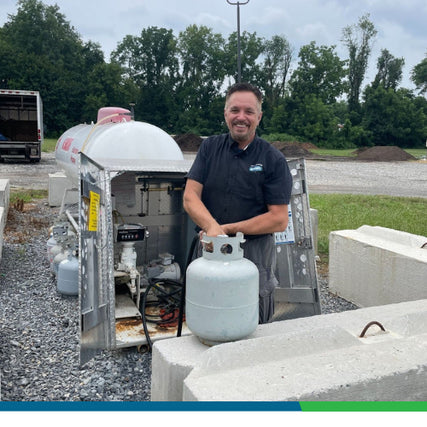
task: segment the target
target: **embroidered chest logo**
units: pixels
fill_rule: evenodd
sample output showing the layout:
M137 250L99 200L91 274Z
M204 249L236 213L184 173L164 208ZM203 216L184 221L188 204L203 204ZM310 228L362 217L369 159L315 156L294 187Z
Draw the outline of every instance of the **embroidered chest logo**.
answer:
M263 165L261 164L256 164L254 165L250 165L249 167L249 171L252 172L262 172L263 170Z

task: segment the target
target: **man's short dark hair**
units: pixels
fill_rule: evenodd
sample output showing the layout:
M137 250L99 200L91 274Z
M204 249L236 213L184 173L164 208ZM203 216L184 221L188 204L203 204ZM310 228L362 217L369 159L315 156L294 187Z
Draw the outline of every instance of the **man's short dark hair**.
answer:
M231 86L228 90L226 96L226 102L233 93L238 92L252 92L256 97L260 104L262 104L263 95L262 94L260 90L256 87L248 83L243 82L241 83L237 83Z

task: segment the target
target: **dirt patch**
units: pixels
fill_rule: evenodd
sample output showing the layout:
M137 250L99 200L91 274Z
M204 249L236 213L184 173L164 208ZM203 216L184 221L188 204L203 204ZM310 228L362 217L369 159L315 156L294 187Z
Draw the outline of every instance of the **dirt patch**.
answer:
M4 241L10 243L16 243L20 244L28 242L33 237L35 233L41 234L46 233L48 239L48 229L51 224L52 215L57 211L49 207L46 199L41 199L30 203L16 204L9 206L8 214L6 224L4 231Z
M391 161L401 161L416 160L416 158L397 146L376 146L371 148L360 149L356 151L357 156L357 160L370 161L382 161L386 162Z
M203 140L204 139L199 136L191 133L186 133L188 134L183 134L174 136L174 138L180 148L183 152L197 152Z

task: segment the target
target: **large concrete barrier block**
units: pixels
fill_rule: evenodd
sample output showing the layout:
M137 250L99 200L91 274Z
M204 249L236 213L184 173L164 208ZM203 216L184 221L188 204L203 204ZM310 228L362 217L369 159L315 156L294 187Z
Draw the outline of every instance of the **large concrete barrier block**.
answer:
M2 257L3 241L3 234L7 219L9 206L10 192L10 185L8 179L1 179L0 182L0 261Z
M355 230L344 230L331 232L329 239L329 290L361 307L367 307L423 299L427 298L427 248L421 248L427 241L427 237L415 235L381 227L374 227L365 225Z
M73 188L72 182L68 179L64 172L57 172L48 175L48 200L49 206L53 207L57 207L61 206L63 199L65 193L67 192L67 203L78 203L78 191L67 191Z
M152 400L244 401L327 400L426 400L427 360L425 356L427 348L427 300L410 302L282 321L258 326L257 330L247 339L210 347L201 344L195 336L188 336L154 342L152 365ZM360 338L361 331L373 320L380 322L385 328L384 332L375 324L368 329L364 337Z
M162 340L154 343L152 354L152 372L153 372L151 384L151 401L182 401L182 386L184 380L198 362L201 356L208 347L203 345L194 335Z
M0 179L0 207L4 207L6 211L8 211L10 195L10 184L9 179Z

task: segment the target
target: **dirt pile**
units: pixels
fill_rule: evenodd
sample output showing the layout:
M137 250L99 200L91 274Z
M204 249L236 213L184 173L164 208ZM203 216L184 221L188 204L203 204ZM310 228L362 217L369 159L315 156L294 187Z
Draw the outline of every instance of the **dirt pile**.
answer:
M399 161L416 160L416 158L397 146L376 146L366 149L360 149L355 152L357 160L370 161Z
M174 136L175 141L176 141L180 148L182 152L197 152L203 139L199 136L191 133L185 133L187 134L183 134Z
M275 147L285 155L285 157L309 157L312 153L308 150L317 148L315 145L310 143L288 142L275 141L271 143Z

